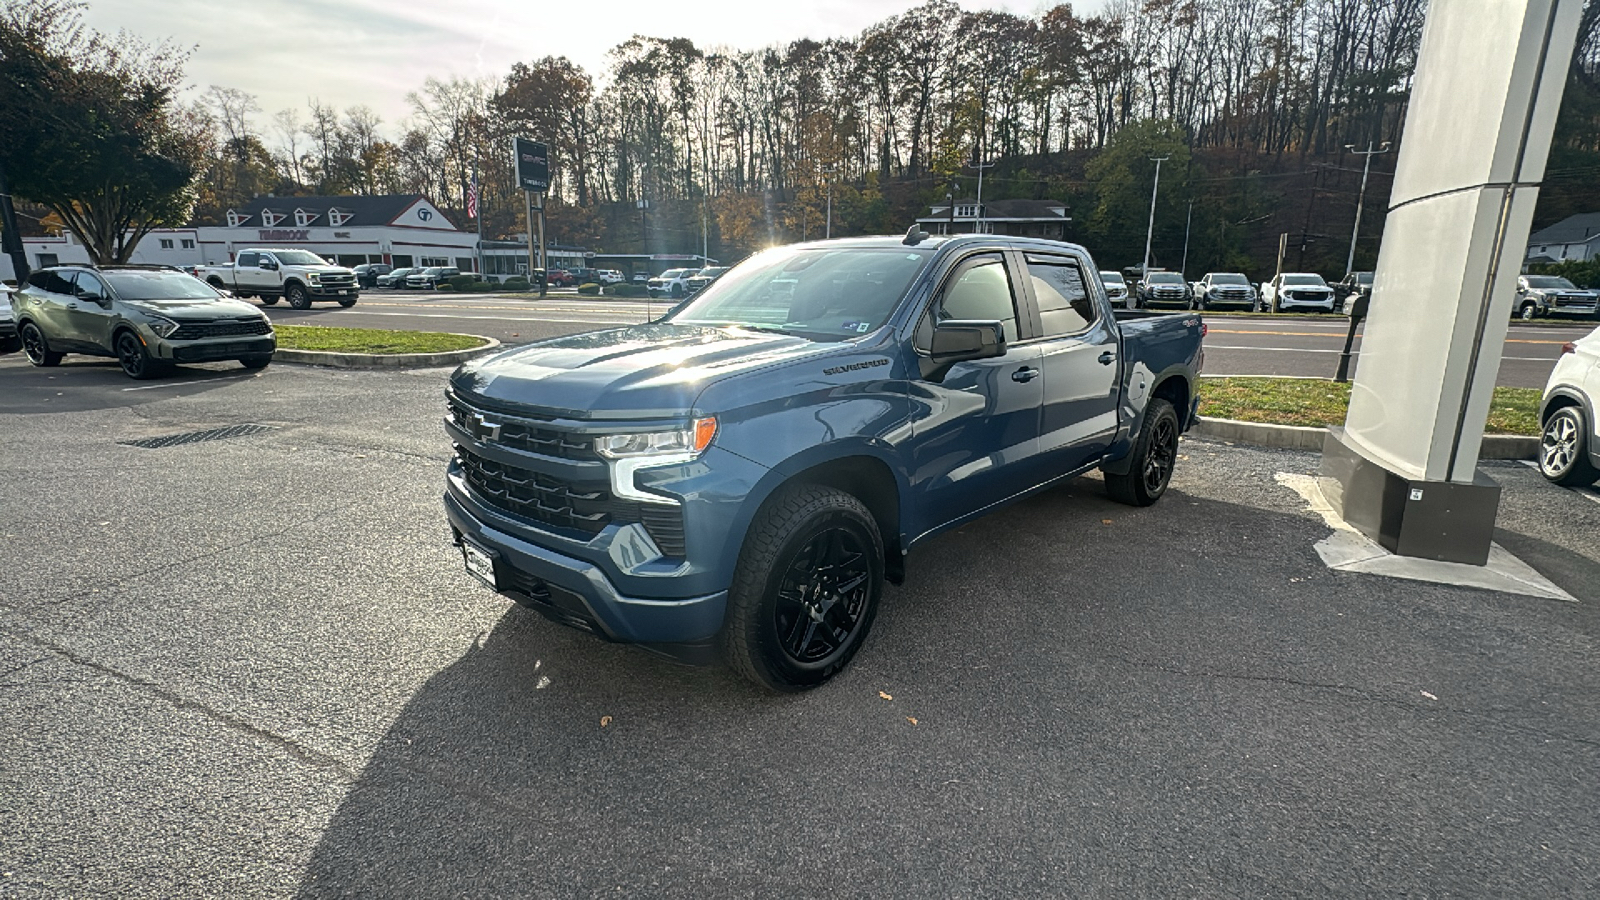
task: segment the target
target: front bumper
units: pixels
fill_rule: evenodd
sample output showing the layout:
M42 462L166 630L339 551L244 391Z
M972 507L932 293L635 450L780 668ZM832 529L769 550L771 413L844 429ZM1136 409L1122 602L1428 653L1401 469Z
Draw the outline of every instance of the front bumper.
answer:
M1298 298L1286 295L1279 298L1277 302L1280 309L1306 308L1332 312L1335 307L1335 301L1331 293L1314 299Z
M504 519L474 503L454 464L446 482L445 507L458 545L464 538L492 553L498 592L560 623L583 630L607 640L643 643L690 643L708 640L721 629L726 607L727 590L689 598L651 599L624 595L597 565L521 539L500 526Z
M1209 294L1209 293L1204 296L1204 302L1209 306L1231 305L1252 306L1256 303L1256 295L1248 293Z
M146 337L147 347L153 357L183 363L234 360L249 356L269 355L275 352L276 346L274 335L257 337L229 337L190 341L171 341Z
M338 299L359 297L360 286L355 284L341 285L308 284L306 288L308 293L314 298Z

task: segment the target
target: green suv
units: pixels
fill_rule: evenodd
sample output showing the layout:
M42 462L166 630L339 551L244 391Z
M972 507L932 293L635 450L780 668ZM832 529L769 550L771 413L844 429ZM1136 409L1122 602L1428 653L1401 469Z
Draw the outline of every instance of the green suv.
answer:
M187 273L169 267L64 265L34 271L10 301L22 347L33 366L57 366L66 353L115 357L129 377L143 379L160 375L176 363L235 360L254 370L269 365L277 345L270 321L253 305L228 297Z

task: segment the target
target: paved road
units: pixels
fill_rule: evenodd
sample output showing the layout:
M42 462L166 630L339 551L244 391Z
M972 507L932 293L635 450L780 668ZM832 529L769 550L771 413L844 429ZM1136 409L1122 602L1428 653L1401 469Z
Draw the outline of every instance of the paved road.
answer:
M0 537L0 896L26 898L578 896L1594 896L1600 893L1600 806L1593 801L1600 756L1600 503L1548 484L1520 464L1487 467L1506 488L1498 539L1580 599L1563 603L1327 571L1312 548L1328 532L1272 474L1315 471L1316 456L1185 442L1173 492L1149 510L1112 505L1088 476L941 537L915 553L855 664L829 687L797 698L764 697L718 669L692 669L551 625L484 590L462 572L439 503L447 444L438 423L445 370L340 372L279 364L242 377L235 366L200 366L144 392L93 363L48 372L0 360ZM117 442L246 422L277 426L253 437L151 450ZM75 400L71 414L18 406L17 384Z
M670 304L580 298L573 294L538 300L504 298L440 297L401 293L367 293L352 310L319 305L308 311L295 311L281 305L265 308L274 321L295 324L334 324L391 329L462 331L490 336L507 343L521 343L562 334L643 321L666 310ZM1332 377L1349 326L1346 321L1306 317L1248 318L1213 316L1208 319L1210 334L1206 342L1206 371L1213 375L1274 375ZM1596 323L1550 323L1512 327L1506 344L1498 383L1504 386L1542 388L1563 344L1590 332ZM1360 343L1358 335L1354 364L1358 366Z

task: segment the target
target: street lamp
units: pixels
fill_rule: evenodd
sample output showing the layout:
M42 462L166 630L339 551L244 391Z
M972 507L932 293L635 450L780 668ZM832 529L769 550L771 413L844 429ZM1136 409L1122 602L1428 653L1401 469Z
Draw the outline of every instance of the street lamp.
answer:
M836 165L828 165L824 170L827 177L827 207L825 233L825 239L831 239L831 211L833 187L833 175L837 167Z
M976 215L974 227L974 233L983 233L984 208L982 199L983 175L985 169L994 167L996 163L988 163L976 162L970 165L978 170L977 185Z
M1362 180L1358 197L1358 201L1345 273L1347 277L1353 270L1353 261L1359 229L1364 200L1364 196L1372 156L1387 153L1390 147L1390 142L1383 142L1378 149L1373 150L1373 143L1369 141L1369 145L1366 151L1357 151L1354 144L1344 146L1346 150L1365 157Z
M1157 158L1149 158L1156 166L1152 190L1149 218L1149 223L1147 227L1147 238L1141 272L1141 279L1147 279L1149 259L1153 232L1153 223L1159 184L1159 177L1162 163L1171 157L1171 155Z

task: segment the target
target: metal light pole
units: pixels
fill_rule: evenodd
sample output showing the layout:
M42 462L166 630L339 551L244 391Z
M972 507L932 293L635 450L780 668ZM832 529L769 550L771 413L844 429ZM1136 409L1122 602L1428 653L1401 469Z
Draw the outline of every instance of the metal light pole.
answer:
M1186 222L1184 246L1180 271L1186 279L1187 261L1187 253L1189 248L1190 230L1192 219L1193 200L1191 199L1188 204L1188 211L1186 215Z
M1358 201L1345 273L1347 277L1353 271L1353 259L1356 246L1364 200L1364 196L1372 156L1387 153L1390 147L1390 142L1383 142L1377 151L1373 149L1373 143L1369 141L1369 145L1366 151L1355 151L1355 145L1345 145L1345 150L1365 157L1362 180L1358 197Z
M954 201L957 195L958 185L953 181L946 192L948 221L946 234L954 234L954 210L955 206Z
M825 239L831 239L831 211L833 187L833 176L836 169L836 165L830 165L824 169L827 179L827 207L825 233Z
M983 163L979 162L971 165L978 170L977 189L977 199L976 216L974 228L974 233L983 233L984 208L982 199L983 173L986 168L994 167L996 163Z
M3 167L0 167L0 250L11 257L16 280L19 287L25 285L30 272L25 251L15 217L13 205Z
M1143 262L1141 268L1141 280L1146 279L1148 275L1148 268L1153 232L1153 223L1159 184L1159 178L1162 163L1171 157L1169 156L1156 158L1149 158L1156 166L1153 184L1146 243Z

